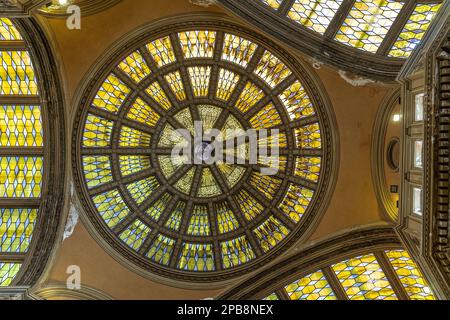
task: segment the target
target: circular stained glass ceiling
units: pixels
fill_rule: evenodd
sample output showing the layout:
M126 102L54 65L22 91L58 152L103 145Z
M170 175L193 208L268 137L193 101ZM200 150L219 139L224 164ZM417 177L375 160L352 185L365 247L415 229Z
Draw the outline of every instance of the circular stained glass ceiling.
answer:
M261 39L237 27L224 28L212 22L187 29L179 25L171 26L170 32L147 36L127 45L134 50L120 51L115 61L108 59L93 81L96 90L86 92L79 114L76 170L78 183L88 215L95 229L122 257L145 270L187 281L218 281L241 274L270 260L300 237L316 217L318 198L324 195L331 159L329 125L320 97L304 70L280 49L268 49L269 40ZM188 153L173 152L180 145Z

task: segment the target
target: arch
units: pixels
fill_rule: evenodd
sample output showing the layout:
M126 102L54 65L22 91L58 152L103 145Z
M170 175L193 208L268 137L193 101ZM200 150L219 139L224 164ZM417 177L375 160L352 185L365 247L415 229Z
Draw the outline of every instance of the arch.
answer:
M64 192L64 117L58 75L47 41L35 18L11 19L1 18L1 35L2 71L0 103L2 114L0 154L2 163L2 180L0 184L1 232L0 261L1 267L0 286L31 286L37 282L45 267L55 243L61 221L60 217Z
M403 248L394 230L387 226L361 228L339 235L310 246L299 252L265 269L224 293L218 299L237 300L258 299L281 300L344 300L353 299L357 300L370 299L436 299L418 267L408 254Z

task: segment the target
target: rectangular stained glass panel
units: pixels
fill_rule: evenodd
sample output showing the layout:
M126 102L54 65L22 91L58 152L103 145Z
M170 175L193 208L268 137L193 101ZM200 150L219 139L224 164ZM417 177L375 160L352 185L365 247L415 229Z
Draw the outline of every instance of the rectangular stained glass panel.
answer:
M263 206L255 199L246 192L247 191L242 190L240 193L235 196L236 201L238 204L242 212L248 221L252 220L257 216L261 214L263 210Z
M151 260L160 264L168 266L172 255L175 243L176 242L172 239L159 234L153 243L147 255Z
M222 53L222 59L235 63L245 68L247 67L251 60L258 46L250 41L241 37L235 35L229 34L225 34L224 41L224 45Z
M150 168L151 167L150 158L151 157L145 156L140 156L129 155L125 156L120 156L119 159L119 164L120 170L122 175L125 176L139 172Z
M111 74L107 78L97 93L93 101L93 105L98 108L107 110L113 113L117 113L130 91L130 89L118 79L115 75Z
M351 259L335 264L332 267L350 300L398 300L387 278L373 254L369 254Z
M224 234L235 230L239 227L239 224L234 214L231 210L226 202L221 202L223 203L217 204L215 206L218 229L220 234Z
M111 163L108 156L87 156L83 158L83 163L85 178L89 189L90 188L95 187L102 184L112 181Z
M183 270L200 272L215 271L214 259L213 244L203 244L187 243L183 243L177 266L179 269Z
M335 39L340 42L372 53L376 53L380 45L383 41L401 10L404 4L403 2L392 0L357 0L354 5L337 34Z
M295 175L301 178L317 183L319 178L321 167L321 157L297 157L296 162Z
M154 127L158 121L159 121L160 117L157 112L143 101L142 99L138 98L135 102L131 107L127 115L129 119L137 121L146 125L150 127Z
M119 142L119 146L122 147L149 147L151 142L151 135L138 130L123 126L121 131L120 133Z
M170 73L165 76L165 78L174 93L177 98L177 99L181 101L186 99L186 95L184 87L180 73L178 71L171 73Z
M199 30L193 31L183 32L179 33L179 37L184 57L187 59L192 58L212 58L214 54L214 50L216 37L216 32L212 31Z
M171 42L170 37L166 36L168 37L161 38L154 41L146 46L157 65L159 67L175 62L176 60L175 56Z
M250 121L250 123L254 129L268 129L278 125L282 123L281 117L275 107L271 102L270 104L265 107L254 116Z
M83 135L83 146L88 147L106 147L110 145L110 142L113 125L113 122L93 115L88 115L85 126L85 129Z
M258 64L254 72L258 76L273 88L279 84L289 76L291 75L290 69L280 60L278 58L268 51L266 51L261 59Z
M343 0L296 0L288 13L288 17L294 21L302 25L319 33L324 34L341 5Z
M0 252L16 253L21 252L27 252L28 249L31 242L33 232L37 219L38 209L30 209L20 208L16 209L2 208L0 210Z
M284 239L290 232L280 221L273 216L270 216L268 219L254 230L253 231L256 237L256 238L264 252L268 252Z
M430 288L418 267L414 261L411 258L407 251L403 250L392 250L390 251L386 251L386 254L391 264L405 289L410 299L415 300L434 300L435 298Z
M38 95L38 88L34 71L29 53L26 51L0 51L0 95Z
M126 217L127 217L130 212L121 195L117 190L113 190L97 196L93 197L93 201L100 215L108 226L112 229L114 227Z
M186 204L183 202L178 202L175 208L171 214L165 225L168 228L177 231L179 230L181 223L181 222Z
M135 201L139 204L140 204L146 199L160 186L157 180L154 176L150 176L150 177L134 182L128 185L127 184L127 188L130 193L130 194Z
M149 68L139 51L134 52L120 63L118 67L137 83L141 81L151 73Z
M256 258L252 248L249 242L245 236L243 236L238 238L224 242L221 242L222 265L224 269L226 269L238 266L247 263Z
M257 86L253 83L252 82L248 82L245 87L237 101L235 107L243 113L245 113L263 98L265 97L265 95L263 91Z
M315 113L312 103L306 91L300 82L296 81L279 96L283 104L286 109L291 120L296 120L304 118L310 116L314 115Z
M252 186L264 195L269 199L271 200L275 196L279 189L282 182L281 180L272 176L264 175L258 172L254 172L251 177L250 180L250 185Z
M41 195L43 172L43 157L11 157L7 156L5 157L0 157L0 197L11 198L39 198Z
M197 236L208 236L211 234L209 218L208 207L199 205L196 205L193 210L188 227L187 234Z
M409 57L412 52L421 41L429 27L432 20L441 7L442 3L430 3L428 4L417 4L415 9L404 27L397 40L394 44L389 54L391 57Z
M324 275L321 271L317 271L294 282L286 286L285 289L289 296L291 300L337 300L336 296Z
M199 66L201 67L190 67L187 69L191 81L191 85L195 96L199 97L203 97L208 95L209 90L209 86L211 74L211 67Z
M43 131L41 110L40 106L16 105L0 105L0 147L43 147Z
M15 27L10 19L6 18L0 18L0 41L8 41L21 40L23 39L16 27Z
M17 263L6 263L0 262L0 287L5 287L10 285L20 270L21 264Z
M171 102L170 102L165 93L158 82L153 82L146 90L147 94L158 104L163 108L167 110L171 108L172 106Z
M146 210L146 214L153 220L157 222L158 222L161 216L165 209L169 204L172 199L172 198L171 194L166 193L162 196Z
M236 74L235 73L225 69L220 69L219 75L218 86L216 96L220 99L227 101L228 101L235 89L240 77Z
M120 239L126 243L129 247L136 251L140 248L147 237L151 229L140 220L136 220L120 235Z
M297 145L299 148L303 148L320 149L321 147L321 133L319 124L317 123L301 127L295 130Z
M296 223L298 223L304 214L309 205L314 194L312 190L293 184L291 184L285 197L281 203L280 202L279 208L290 218Z

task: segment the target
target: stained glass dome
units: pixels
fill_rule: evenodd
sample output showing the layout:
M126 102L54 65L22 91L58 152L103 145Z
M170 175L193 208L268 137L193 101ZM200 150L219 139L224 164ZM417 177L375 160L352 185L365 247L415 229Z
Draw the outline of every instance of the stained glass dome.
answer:
M165 29L172 31L131 41L126 50L118 49L116 59L108 59L93 81L93 89L86 90L77 122L79 142L75 149L78 186L92 226L122 256L143 269L174 278L190 281L218 281L250 271L255 265L267 262L298 239L315 218L318 208L317 200L326 190L326 175L331 166L330 126L321 97L307 73L298 62L268 40L259 38L241 28L198 23L194 28L175 25ZM212 130L223 133L220 139L225 145L222 154L237 161L211 161L212 140L204 140L192 150L201 162L186 162L182 155L173 155L174 147L188 141L194 134L198 122L205 133ZM236 137L226 136L230 130L246 131L254 130L258 147L278 147L278 154L257 152L255 163L250 162L250 140L246 139L229 147L224 143ZM276 174L266 175L263 169L276 168ZM179 133L180 129L188 133L188 137Z

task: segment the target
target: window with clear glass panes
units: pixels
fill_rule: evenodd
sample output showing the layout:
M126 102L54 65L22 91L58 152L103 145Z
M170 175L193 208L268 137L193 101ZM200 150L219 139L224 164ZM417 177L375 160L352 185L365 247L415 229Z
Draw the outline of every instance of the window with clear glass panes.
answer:
M424 120L424 95L422 92L421 94L417 94L415 97L415 101L414 120L415 122L419 122Z
M414 159L414 167L417 168L423 168L423 140L417 140L415 141L414 142L414 149L413 153Z
M413 190L413 213L418 215L422 216L423 212L422 207L422 189L417 187L414 187Z

